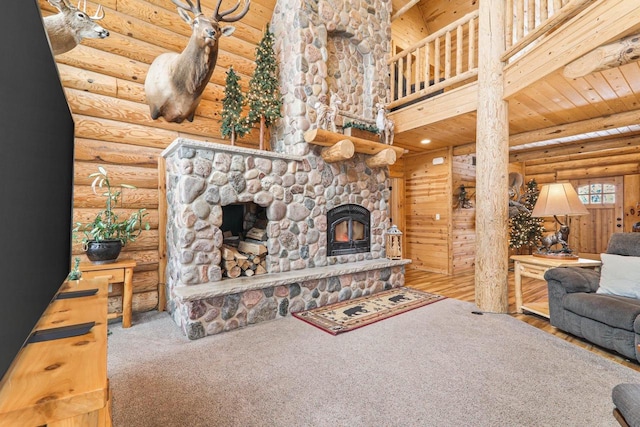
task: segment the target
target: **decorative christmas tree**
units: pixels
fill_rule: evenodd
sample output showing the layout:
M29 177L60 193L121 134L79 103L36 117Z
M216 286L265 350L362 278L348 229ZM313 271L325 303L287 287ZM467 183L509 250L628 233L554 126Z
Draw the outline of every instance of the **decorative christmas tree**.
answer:
M260 149L264 149L264 135L267 127L274 123L277 118L281 117L281 109L282 103L280 95L277 73L277 67L275 55L273 49L274 39L268 25L262 39L256 49L256 69L249 83L249 91L247 96L250 109L248 119L249 125L260 122Z
M509 247L516 249L520 252L521 248L526 248L530 254L532 247L537 247L542 237L544 230L543 224L544 220L541 218L533 218L531 214L539 195L539 191L535 179L531 179L527 184L526 190L519 201L529 211L520 210L518 214L509 219L510 233Z
M231 141L231 145L235 145L236 137L241 137L248 133L250 129L245 118L241 118L242 109L245 99L239 84L240 77L236 74L231 66L227 72L225 92L225 96L223 100L222 120L221 133L223 138L230 136Z

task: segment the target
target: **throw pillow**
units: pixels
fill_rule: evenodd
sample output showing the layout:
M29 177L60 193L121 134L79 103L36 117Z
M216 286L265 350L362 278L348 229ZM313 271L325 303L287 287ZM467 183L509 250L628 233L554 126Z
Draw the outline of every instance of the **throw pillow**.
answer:
M596 293L622 296L640 299L640 257L626 256L610 254L601 254L602 265L599 286Z

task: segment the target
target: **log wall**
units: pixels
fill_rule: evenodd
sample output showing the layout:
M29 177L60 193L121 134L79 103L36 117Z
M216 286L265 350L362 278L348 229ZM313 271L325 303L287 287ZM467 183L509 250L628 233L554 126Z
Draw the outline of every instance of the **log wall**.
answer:
M451 274L451 262L452 258L451 243L451 233L452 209L451 205L452 185L452 158L450 149L445 149L423 154L405 157L405 213L406 229L403 237L405 256L413 261L408 267L446 274ZM442 164L434 165L432 159L440 157L444 159Z
M452 272L456 274L467 271L473 271L475 266L475 246L476 242L475 231L475 193L476 175L475 156L471 155L454 156L452 167L453 178L452 205L454 207L452 213ZM460 185L464 185L470 198L471 208L462 208L459 203L457 196L459 192Z
M134 272L133 311L147 311L156 307L158 300L157 290L159 281L158 266L158 158L161 151L178 137L228 143L220 138L220 118L226 73L231 64L241 78L241 85L246 89L254 68L255 49L273 12L274 0L252 0L250 11L241 21L234 23L236 30L231 37L221 37L217 65L193 122L168 123L163 119L151 120L145 98L143 86L148 67L155 57L164 52L182 50L191 35L191 28L179 17L172 0L100 0L106 14L101 23L111 34L105 40L85 40L72 51L56 56L62 82L74 117L76 137L74 221L89 221L96 211L104 207L104 200L92 194L88 177L100 165L107 169L114 184L125 183L135 185L137 189L123 191L122 207L125 211L145 207L149 212L150 231L145 232L137 241L126 246L121 256L134 259L139 263ZM254 132L236 144L257 149L258 131ZM120 305L122 289L116 285L110 299L111 309ZM46 0L38 0L44 16L57 12ZM210 16L215 0L202 0L203 11ZM80 245L75 243L72 256L85 257ZM93 14L98 3L87 2L88 12ZM222 10L227 9L234 3L224 0Z

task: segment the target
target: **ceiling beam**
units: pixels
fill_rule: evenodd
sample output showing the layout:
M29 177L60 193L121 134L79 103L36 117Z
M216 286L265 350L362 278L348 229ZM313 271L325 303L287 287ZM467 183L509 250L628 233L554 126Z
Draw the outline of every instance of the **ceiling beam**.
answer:
M410 1L393 14L391 18L391 22L395 21L397 19L403 15L420 2L420 0L410 0Z
M640 116L640 110L633 110L625 112L614 114L597 118L580 121L511 135L509 141L509 146L511 147L579 135L592 132L604 131L638 124L638 119ZM454 147L454 155L463 155L475 153L476 150L475 143L461 145ZM576 143L577 145L584 144L584 140ZM540 146L540 150L549 149ZM568 146L571 144L562 144L562 146ZM532 151L539 151L535 147ZM596 141L602 141L601 138Z
M618 67L624 64L636 61L640 58L640 34L636 34L629 37L624 38L613 43L601 46L588 53L565 66L563 71L563 75L568 78L575 78L582 77L594 72L616 67Z
M636 135L634 136L603 140L602 139L561 144L533 149L512 151L510 155L509 163L522 162L543 159L551 159L562 161L572 160L578 158L586 158L590 157L589 153L603 152L606 151L607 155L615 153L639 152L640 148L640 136Z
M510 136L509 145L515 146L572 136L593 132L604 131L626 126L637 125L640 117L640 110L633 110L625 112L613 114L606 116L565 124L521 133Z

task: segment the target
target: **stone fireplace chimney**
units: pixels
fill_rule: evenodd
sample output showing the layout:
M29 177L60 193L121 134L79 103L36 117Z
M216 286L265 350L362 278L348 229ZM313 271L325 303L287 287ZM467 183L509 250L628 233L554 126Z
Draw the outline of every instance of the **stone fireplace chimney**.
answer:
M339 126L346 120L374 124L375 103L389 103L389 67L391 31L390 20L391 0L279 0L275 7L271 25L276 41L274 48L279 61L281 90L284 106L283 117L273 131L274 140L271 145L279 152L297 155L305 155L310 151L303 138L303 133L316 125L316 106L327 102L332 92L337 94L342 101L340 114L336 121Z

